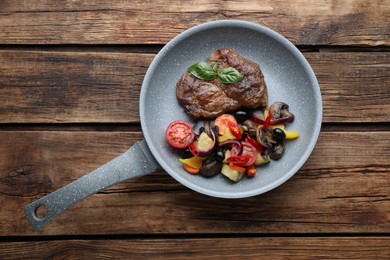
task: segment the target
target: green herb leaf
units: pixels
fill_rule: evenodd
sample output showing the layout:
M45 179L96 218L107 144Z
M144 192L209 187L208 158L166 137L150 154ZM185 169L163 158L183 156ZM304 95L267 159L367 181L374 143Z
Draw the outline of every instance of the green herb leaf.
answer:
M218 73L218 77L220 81L226 84L229 84L238 82L242 80L243 80L244 76L234 68L232 67L222 68Z
M210 66L207 62L200 62L195 64L194 64L189 67L188 70L193 75L198 78L202 80L211 80L215 78L217 74L216 70Z
M213 69L215 72L216 74L217 72L218 66L218 62L215 62L213 68Z

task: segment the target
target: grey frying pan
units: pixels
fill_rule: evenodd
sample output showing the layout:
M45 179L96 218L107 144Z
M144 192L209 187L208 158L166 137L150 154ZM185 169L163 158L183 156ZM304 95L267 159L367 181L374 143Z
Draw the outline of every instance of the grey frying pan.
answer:
M80 201L105 188L126 180L148 174L161 167L180 183L200 193L221 198L243 198L262 194L282 184L297 172L307 159L314 148L320 131L322 116L322 105L320 89L312 68L296 47L281 35L265 27L252 23L234 20L224 20L206 23L191 28L175 37L159 52L148 69L142 85L140 99L140 112L141 124L145 140L140 141L123 154L97 169L75 181L27 205L25 209L26 218L33 228L40 229L56 216ZM165 140L165 129L173 120L185 120L195 124L183 111L176 99L176 82L190 65L200 61L205 61L213 50L222 47L231 48L259 64L265 77L269 94L269 104L275 101L284 101L290 105L290 110L295 114L296 118L289 128L299 131L300 137L296 140L287 143L285 153L282 159L260 168L254 178L242 180L238 183L233 183L220 175L207 179L200 176L187 174L178 160L177 152L170 148ZM37 208L46 208L45 216L37 216Z

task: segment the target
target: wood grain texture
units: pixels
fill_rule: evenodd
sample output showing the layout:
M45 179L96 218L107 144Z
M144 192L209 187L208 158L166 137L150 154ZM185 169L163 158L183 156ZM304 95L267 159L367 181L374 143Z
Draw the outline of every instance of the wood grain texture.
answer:
M320 85L323 101L323 122L340 122L344 123L351 122L390 122L390 52L383 53L379 52L373 53L360 53L352 52L348 53L330 52L324 52L318 53L303 53L313 68Z
M0 259L19 259L23 258L34 259L109 259L216 259L221 259L221 255L225 259L314 259L388 259L390 255L390 237L364 237L342 238L335 237L321 238L316 237L308 238L292 238L246 237L244 238L206 238L184 239L179 238L173 239L132 239L110 240L82 240L60 241L14 242L0 243Z
M0 113L2 122L47 122L139 122L138 104L140 86L145 72L154 55L115 53L70 53L15 51L17 52L0 51Z
M0 206L0 259L222 259L369 259L390 259L390 51L390 4L388 0L347 0L292 1L272 0L202 0L188 1L166 0L143 1L139 0L49 1L0 0ZM317 145L309 159L296 175L279 187L263 195L245 199L229 200L209 197L195 192L180 184L162 170L141 178L124 182L108 188L83 201L61 215L42 230L34 231L24 218L25 205L71 182L124 152L134 143L143 138L139 122L139 94L143 78L149 65L161 47L178 34L195 25L220 19L239 19L264 25L280 33L301 49L317 75L323 98L323 126Z
M313 154L299 172L290 180L276 189L263 195L245 199L229 200L214 198L199 194L183 186L164 172L159 172L137 179L118 184L83 201L57 218L42 230L34 232L24 218L23 207L30 202L64 185L101 165L117 155L121 154L137 140L142 138L141 133L115 132L23 132L4 132L0 133L0 204L5 205L0 216L0 235L53 235L116 234L161 234L260 233L264 234L283 233L341 233L345 232L358 233L390 233L390 181L389 177L390 139L390 132L328 132L322 133Z
M19 51L0 51L0 123L53 123L57 122L66 123L78 122L91 123L139 123L139 94L142 81L148 67L155 55L151 54L133 53L79 52ZM317 53L305 52L304 54L312 66L318 78L322 92L324 112L323 122L390 122L390 88L387 87L390 80L390 52L321 52Z
M168 1L164 0L152 1L63 1L55 4L51 1L43 0L33 2L20 0L6 0L0 2L0 44L127 44L164 44L184 30L198 24L209 21L224 19L239 19L255 22L269 27L279 32L296 44L311 45L365 45L369 46L384 45L389 45L389 25L390 7L387 1L373 0L368 4L366 0L344 1L329 0L315 1L296 1L292 2L269 0L264 1L246 0L239 3L235 1L226 0Z

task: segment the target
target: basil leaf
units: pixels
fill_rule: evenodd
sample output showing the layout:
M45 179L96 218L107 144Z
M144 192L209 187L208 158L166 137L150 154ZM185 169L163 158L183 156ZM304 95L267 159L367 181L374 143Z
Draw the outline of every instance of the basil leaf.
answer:
M213 69L215 72L216 74L217 72L218 66L218 62L215 62L213 68Z
M226 84L229 84L238 82L242 80L243 80L244 76L234 68L232 67L226 67L228 68L224 68L218 72L218 77L220 81Z
M215 78L217 73L207 62L200 62L195 64L194 64L189 67L188 70L193 75L198 78L202 80L211 80Z

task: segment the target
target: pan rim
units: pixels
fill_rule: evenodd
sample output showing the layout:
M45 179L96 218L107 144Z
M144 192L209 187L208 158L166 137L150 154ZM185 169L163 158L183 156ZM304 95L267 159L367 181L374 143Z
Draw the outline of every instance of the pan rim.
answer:
M153 60L146 73L142 84L140 96L140 102L139 106L140 110L141 127L147 144L152 153L155 158L166 172L180 183L191 189L200 193L214 197L234 199L243 198L254 196L267 192L281 185L293 176L303 165L307 160L312 152L317 142L320 132L322 121L322 101L319 84L313 70L308 62L301 52L289 41L284 37L278 33L264 26L251 22L239 20L217 20L197 25L184 31L176 36L163 47ZM237 27L251 29L267 35L276 40L286 47L299 61L304 68L308 75L315 94L316 111L315 112L316 118L315 127L307 148L295 165L279 179L265 186L250 190L241 192L224 192L215 190L211 190L194 184L183 177L175 171L171 170L170 166L164 159L160 157L157 147L154 145L147 127L145 123L145 101L148 87L150 84L153 75L161 59L177 44L191 35L203 30L224 27Z

